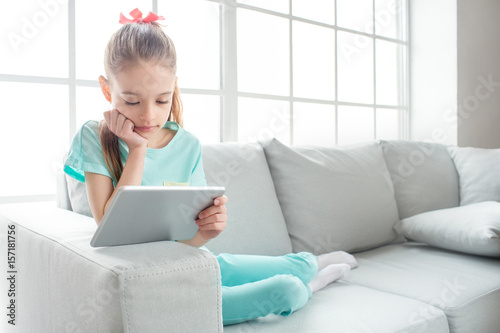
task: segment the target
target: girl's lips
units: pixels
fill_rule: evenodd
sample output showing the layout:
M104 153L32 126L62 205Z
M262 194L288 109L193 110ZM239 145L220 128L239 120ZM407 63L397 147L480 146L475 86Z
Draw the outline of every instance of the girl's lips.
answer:
M137 131L144 132L150 132L156 129L158 127L156 126L143 126L141 127L135 127L133 128Z

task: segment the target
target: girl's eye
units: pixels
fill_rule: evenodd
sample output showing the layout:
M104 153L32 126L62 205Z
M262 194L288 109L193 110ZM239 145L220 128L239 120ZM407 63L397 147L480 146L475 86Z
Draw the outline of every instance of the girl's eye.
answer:
M125 101L126 105L136 105L140 103L138 102L132 103L132 102Z
M168 99L167 101L157 101L157 103L162 104L168 104L169 103Z

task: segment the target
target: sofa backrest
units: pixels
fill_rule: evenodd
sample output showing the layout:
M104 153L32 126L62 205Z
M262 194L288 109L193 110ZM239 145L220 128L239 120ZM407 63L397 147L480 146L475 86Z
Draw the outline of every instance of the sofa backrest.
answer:
M447 146L441 144L410 141L401 141L397 140L389 141L382 140L379 142L382 147L386 164L391 176L395 191L395 195L400 219L412 216L421 213L434 210L455 207L459 205L459 184L458 175L454 163L447 150Z
M458 176L453 162L444 145L406 141L383 141L349 146L330 148L311 146L299 146L289 147L274 139L258 143L219 143L203 145L203 164L208 185L226 186L228 221L226 229L221 235L207 244L208 248L215 253L221 252L272 255L284 254L289 252L308 251L318 254L336 250L359 251L398 241L392 227L398 219L433 210L458 206L459 200ZM58 175L58 187L57 198L58 206L86 215L91 216L84 183L79 182L60 171Z

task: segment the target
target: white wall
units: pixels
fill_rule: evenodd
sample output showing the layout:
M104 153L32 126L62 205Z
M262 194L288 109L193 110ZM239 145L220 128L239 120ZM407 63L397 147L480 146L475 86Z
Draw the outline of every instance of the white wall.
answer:
M410 53L410 105L411 109L410 124L410 139L485 148L500 148L500 0L409 0L410 10L410 36L411 40Z
M410 140L427 141L449 144L457 144L457 5L456 0L409 0L410 18L410 93L410 105L411 109L410 122Z
M458 130L458 145L488 148L500 148L500 0L458 0L458 100L459 106L458 119L459 123Z

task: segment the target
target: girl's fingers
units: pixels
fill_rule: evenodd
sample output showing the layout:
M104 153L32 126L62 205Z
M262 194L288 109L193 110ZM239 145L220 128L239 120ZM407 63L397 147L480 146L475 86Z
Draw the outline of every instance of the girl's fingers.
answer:
M103 113L105 121L108 126L109 129L110 117L110 111L106 111Z
M134 130L135 125L134 124L130 119L126 118L126 120L123 126L124 126L124 130L128 132L133 132Z
M107 111L103 113L105 114L104 115L108 129L113 132L113 116L112 111Z
M117 122L118 116L121 114L115 109L111 111L110 118L110 122L108 126L111 125L110 130L114 133L116 134L117 128Z
M227 219L227 215L225 214L213 214L215 215L211 215L205 218L199 219L196 220L196 224L199 226L203 226L208 224L217 223L221 223L221 222L225 223Z
M125 123L126 119L123 115L119 114L116 119L115 130L115 132L118 136L122 136L123 135L123 131L124 123Z
M199 226L199 230L203 230L206 231L208 230L221 231L225 229L226 223L224 222L217 222L215 223L211 223Z
M218 206L225 205L225 202L226 204L228 200L227 196L224 195L220 197L214 199L214 205Z
M201 219L205 218L209 216L213 216L215 214L219 213L223 213L223 214L227 213L227 208L224 206L226 205L218 206L213 205L201 212L199 212L201 213L197 216Z
M108 127L110 130L112 132L119 136L123 135L123 132L133 128L133 123L116 109L112 109L114 110L104 112L104 117Z

